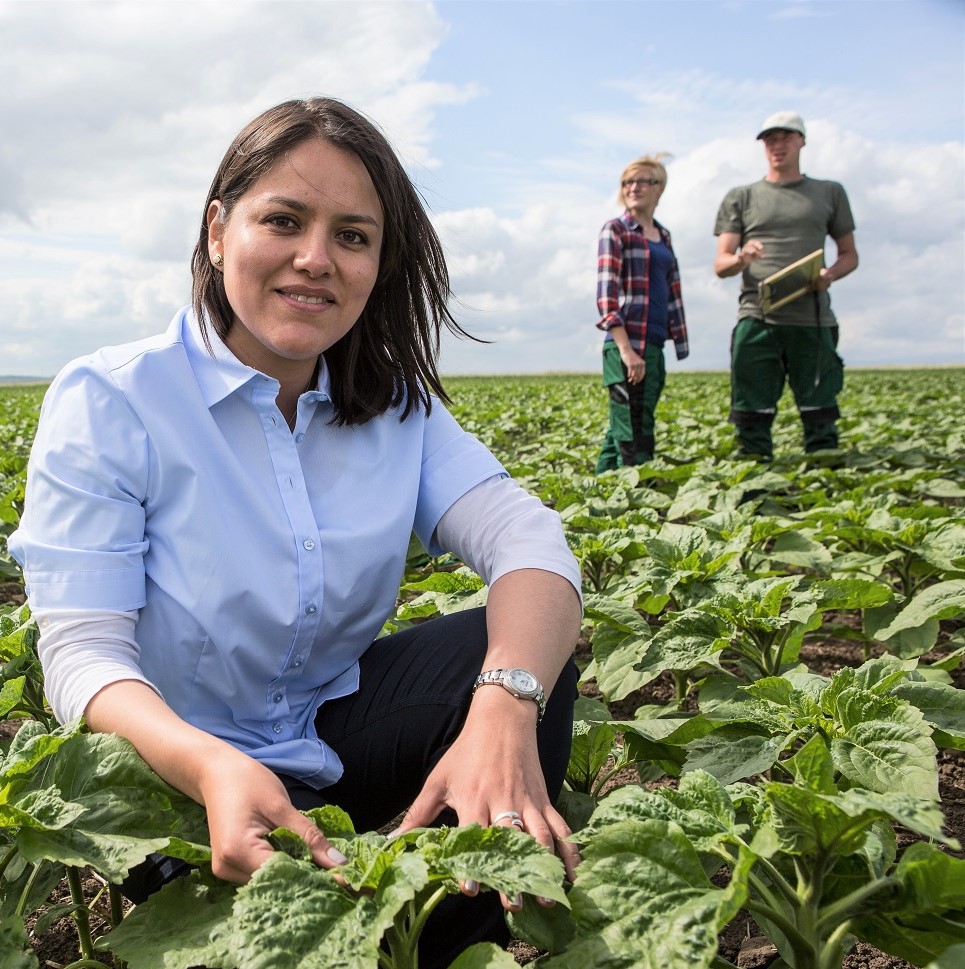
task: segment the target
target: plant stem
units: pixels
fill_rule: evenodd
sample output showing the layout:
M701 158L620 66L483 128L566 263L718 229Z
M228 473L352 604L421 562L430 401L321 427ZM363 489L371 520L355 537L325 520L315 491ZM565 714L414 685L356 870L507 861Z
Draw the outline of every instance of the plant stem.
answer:
M449 893L444 884L423 899L420 895L408 903L405 910L397 915L393 925L386 935L385 939L389 952L381 951L379 955L379 965L384 969L418 969L418 941L426 921L438 904Z
M813 943L800 931L795 923L790 920L781 912L749 899L745 906L751 914L774 923L787 938L794 950L795 958L794 969L817 969L816 962L816 953Z
M108 890L112 926L116 927L121 923L124 917L123 906L123 898L120 891L116 885L110 884Z
M39 862L34 865L30 875L28 878L16 908L16 915L23 917L25 908L28 900L30 892L42 866L43 862Z
M676 709L682 709L688 692L689 679L687 671L674 670L673 674L675 686Z
M91 960L96 963L90 926L89 913L85 902L79 869L74 866L67 866L66 873L72 901L75 907L73 915L77 928L81 954L84 960Z
M434 891L422 905L418 914L412 922L410 926L410 934L416 944L427 919L442 900L448 893L444 884Z
M759 857L755 860L755 864L763 868L774 885L791 905L796 907L800 901L799 895L783 876L777 868L767 858ZM757 885L757 881L751 871L751 878Z
M851 947L843 949L845 938L849 935L852 921L848 919L836 928L827 939L819 958L819 969L838 969L841 965L843 957Z
M770 664L773 676L779 676L783 660L783 656L786 645L791 632L790 628L785 629L778 642L776 651L773 653Z
M849 894L824 907L817 922L818 931L823 932L827 931L841 919L846 917L850 918L863 903L882 890L897 884L895 878L881 878L860 887Z
M0 861L0 878L3 875L10 863L17 854L17 849L16 845L14 845L9 847L9 848Z

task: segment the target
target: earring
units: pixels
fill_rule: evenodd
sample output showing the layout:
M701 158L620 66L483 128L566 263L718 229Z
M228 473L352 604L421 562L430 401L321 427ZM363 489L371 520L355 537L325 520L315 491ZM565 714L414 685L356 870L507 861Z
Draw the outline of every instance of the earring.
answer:
M212 256L212 262L215 266L220 267L223 265L223 256L219 253L217 253Z

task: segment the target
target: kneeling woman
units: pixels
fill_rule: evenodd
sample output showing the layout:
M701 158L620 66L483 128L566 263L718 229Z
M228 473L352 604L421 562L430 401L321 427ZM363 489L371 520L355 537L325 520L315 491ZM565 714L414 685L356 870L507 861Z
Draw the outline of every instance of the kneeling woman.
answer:
M272 852L262 835L281 825L301 835L320 867L345 861L299 810L334 802L347 810L360 830L382 827L407 810L401 831L437 822L520 824L573 870L577 859L565 822L553 807L568 759L576 676L571 656L580 627L579 574L556 515L514 483L489 451L461 429L447 411L435 361L442 326L461 332L448 310L449 280L440 245L411 183L382 134L367 119L335 100L284 102L248 123L226 152L205 201L193 263L193 305L180 311L163 334L76 360L61 371L48 392L30 463L25 514L8 545L24 566L51 703L63 722L84 714L91 729L124 735L158 774L206 807L216 876L244 883ZM376 638L394 605L412 531L434 555L449 549L491 585L488 606ZM468 912L437 911L421 962L443 967L474 938L506 939L500 900L489 893L478 899L454 897ZM168 858L144 865L126 888L138 900L174 874Z

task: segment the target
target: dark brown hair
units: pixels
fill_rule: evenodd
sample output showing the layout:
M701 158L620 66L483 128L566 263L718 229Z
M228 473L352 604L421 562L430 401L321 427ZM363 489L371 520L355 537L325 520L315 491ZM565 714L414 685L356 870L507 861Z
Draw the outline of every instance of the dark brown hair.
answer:
M381 202L385 224L377 280L357 324L324 354L331 376L331 391L337 424L361 424L394 406L403 405L402 420L420 404L430 411L432 393L448 402L436 368L442 326L461 336L470 336L454 319L447 306L452 291L442 247L419 196L386 138L370 120L341 102L326 97L286 101L259 115L239 132L218 167L205 201L198 241L192 257L193 306L210 349L209 323L223 340L231 327L233 315L221 274L209 260L207 212L212 201L221 201L221 219L227 223L237 200L281 158L306 140L319 139L355 155L363 162Z

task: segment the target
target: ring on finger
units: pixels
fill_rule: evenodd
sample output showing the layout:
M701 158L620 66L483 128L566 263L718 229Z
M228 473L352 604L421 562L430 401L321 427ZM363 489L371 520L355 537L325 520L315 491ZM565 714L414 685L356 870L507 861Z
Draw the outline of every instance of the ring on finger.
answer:
M508 818L512 819L512 823L514 824L522 818L518 812L510 810L511 811L504 811L493 817L490 823L495 824L504 819Z

